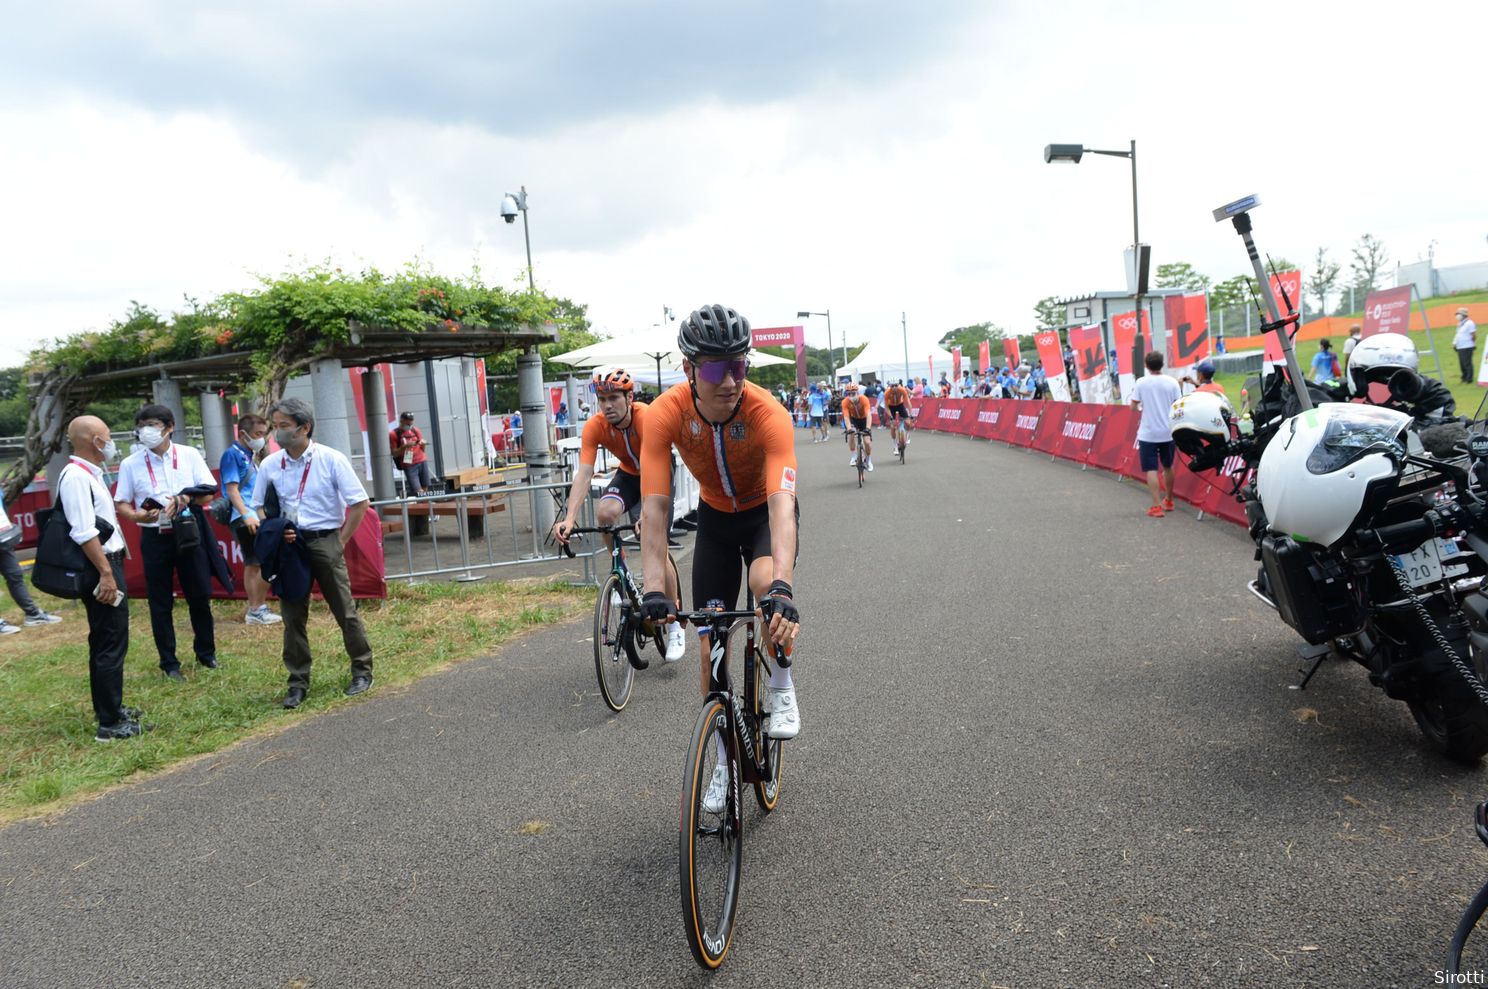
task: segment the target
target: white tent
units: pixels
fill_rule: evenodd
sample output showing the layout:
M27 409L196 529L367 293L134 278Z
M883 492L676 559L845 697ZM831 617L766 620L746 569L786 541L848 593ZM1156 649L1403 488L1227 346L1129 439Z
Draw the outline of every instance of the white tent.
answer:
M899 380L906 378L906 347L901 337L878 339L870 342L856 359L836 371L838 376L850 376L856 379L871 373L881 382ZM941 373L950 374L952 367L952 355L933 341L922 340L908 342L908 376L916 379L924 377L937 382ZM963 355L963 368L974 366L977 354Z

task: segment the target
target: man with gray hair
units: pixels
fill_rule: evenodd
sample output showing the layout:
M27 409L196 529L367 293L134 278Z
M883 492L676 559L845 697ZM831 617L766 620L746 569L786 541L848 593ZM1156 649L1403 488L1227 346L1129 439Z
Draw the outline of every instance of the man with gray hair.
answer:
M351 680L344 692L349 696L364 692L372 686L373 657L351 588L343 552L368 511L370 502L347 457L336 449L313 443L314 417L310 406L302 400L287 397L271 405L269 417L280 452L265 458L257 477L249 507L265 518L264 504L271 485L277 496L281 522L261 527L255 547L267 573L272 560L302 561L338 623L351 664ZM310 603L308 581L298 601L282 594L283 660L290 674L283 707L293 709L302 703L309 688L312 659L306 629Z

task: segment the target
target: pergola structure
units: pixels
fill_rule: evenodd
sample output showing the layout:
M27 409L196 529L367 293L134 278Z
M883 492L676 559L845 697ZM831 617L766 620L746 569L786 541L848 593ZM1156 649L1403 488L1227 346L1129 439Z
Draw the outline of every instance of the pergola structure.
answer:
M173 409L179 422L185 422L182 390L200 392L207 458L213 463L232 441L233 426L221 390L236 390L260 380L262 373L253 351L236 351L180 360L106 368L79 374L57 367L38 374L31 382L33 413L29 421L24 454L0 479L6 501L14 499L44 465L50 479L66 460L62 452L66 424L103 391L129 381L149 382L155 402ZM510 349L523 349L557 341L557 331L551 327L535 328L525 325L509 330L438 323L421 332L351 323L346 341L322 340L315 353L301 356L290 365L290 370L310 372L314 406L339 411L327 419L323 432L318 421L316 440L350 454L350 432L344 421L346 367L367 367L361 385L368 421L386 421L387 413L382 374L375 369L381 363L406 363L456 357L484 357ZM391 455L385 443L370 445L376 483L389 489L373 493L378 498L390 497Z

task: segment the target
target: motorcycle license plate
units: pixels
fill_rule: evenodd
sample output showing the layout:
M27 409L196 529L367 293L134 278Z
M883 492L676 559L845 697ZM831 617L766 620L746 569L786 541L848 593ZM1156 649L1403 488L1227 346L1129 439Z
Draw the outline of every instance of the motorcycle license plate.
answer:
M1454 540L1437 539L1422 545L1410 553L1395 555L1394 558L1404 571L1411 588L1420 588L1440 581L1445 576L1455 576L1468 570L1464 565L1443 564L1443 558L1449 559L1459 554L1459 548Z

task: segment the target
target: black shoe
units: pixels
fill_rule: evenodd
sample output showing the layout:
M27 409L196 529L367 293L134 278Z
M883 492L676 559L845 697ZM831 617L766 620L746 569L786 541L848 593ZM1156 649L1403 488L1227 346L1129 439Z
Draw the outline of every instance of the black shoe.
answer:
M139 736L148 731L152 730L154 726L149 724L142 724L138 721L133 719L125 719L112 726L99 726L95 735L95 741L102 742L109 742L134 738Z
M140 709L128 706L124 706L120 708L121 720L126 721L139 721L143 713Z
M344 692L345 696L354 696L364 692L371 688L374 678L370 675L358 675L353 677L349 685L345 688Z
M178 681L184 681L185 678L179 667L162 671L163 675L167 678Z
M293 686L288 689L281 705L286 709L293 709L298 707L304 700L306 696L306 688L298 686Z
M206 658L198 658L198 663L203 667L209 669L219 669L219 663L215 657L208 657Z

